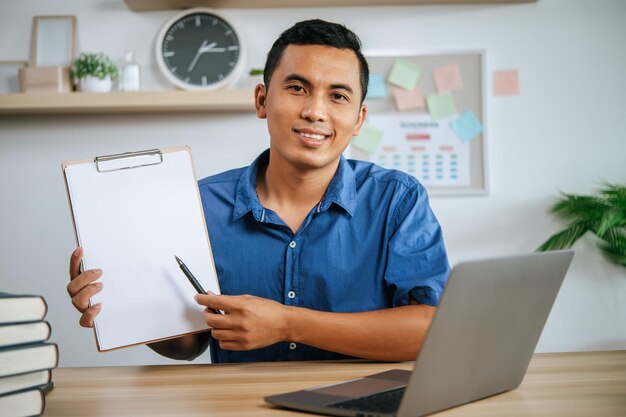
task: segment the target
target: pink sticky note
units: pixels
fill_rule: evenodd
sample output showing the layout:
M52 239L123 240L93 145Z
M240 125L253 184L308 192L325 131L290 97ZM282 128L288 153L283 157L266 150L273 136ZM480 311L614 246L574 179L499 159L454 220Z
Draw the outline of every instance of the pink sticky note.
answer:
M514 95L518 95L520 93L518 72L515 68L511 70L504 70L494 71L493 78L494 96Z
M448 92L458 90L463 88L463 82L459 68L457 64L453 63L437 68L433 71L433 75L438 92Z
M407 90L400 88L393 88L393 94L397 109L401 111L419 108L424 108L425 104L423 96L418 87L413 90Z

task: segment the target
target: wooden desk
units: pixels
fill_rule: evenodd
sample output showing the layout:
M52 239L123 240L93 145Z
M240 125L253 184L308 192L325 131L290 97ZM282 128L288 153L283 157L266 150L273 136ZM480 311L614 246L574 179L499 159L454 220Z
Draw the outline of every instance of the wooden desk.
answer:
M310 415L274 408L264 403L263 396L336 382L394 368L412 369L413 363L282 362L244 364L82 368L66 368L53 371L55 387L48 395L45 416L151 416L185 417L190 416L239 416L243 417L268 416ZM622 417L626 416L626 351L538 354L534 356L522 385L518 389L436 414L439 417L464 416L497 417L507 416Z

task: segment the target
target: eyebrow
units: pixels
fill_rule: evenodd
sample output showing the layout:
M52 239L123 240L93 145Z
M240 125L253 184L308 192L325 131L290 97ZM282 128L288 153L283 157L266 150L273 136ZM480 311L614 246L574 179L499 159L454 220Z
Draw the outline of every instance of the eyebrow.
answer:
M312 86L312 82L305 77L298 74L291 74L285 77L284 81L288 82L289 81L298 81L308 87ZM330 87L332 89L341 89L346 91L353 95L354 93L353 89L347 84L344 84L338 83L340 84L331 84Z

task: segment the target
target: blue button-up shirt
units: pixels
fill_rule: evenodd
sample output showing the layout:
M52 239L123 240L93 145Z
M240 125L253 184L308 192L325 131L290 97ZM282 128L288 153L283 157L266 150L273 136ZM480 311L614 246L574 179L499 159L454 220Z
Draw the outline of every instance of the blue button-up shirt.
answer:
M269 155L267 150L249 167L229 171L200 180L199 187L221 292L230 295L251 294L280 302L287 305L332 312L355 312L376 310L405 305L412 299L420 303L436 306L449 273L449 266L440 226L430 208L425 190L415 178L398 171L385 169L371 163L341 158L337 171L320 202L311 211L295 235L275 212L262 206L256 194L256 180L258 168L267 166ZM224 362L339 359L347 356L299 344L284 342L251 351L221 350L215 340L211 342L211 354L213 363Z

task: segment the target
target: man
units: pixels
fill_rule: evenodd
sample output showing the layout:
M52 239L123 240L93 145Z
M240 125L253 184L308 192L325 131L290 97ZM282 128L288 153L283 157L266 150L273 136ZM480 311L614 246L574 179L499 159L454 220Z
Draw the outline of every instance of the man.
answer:
M250 166L200 180L199 185L222 294L196 295L196 302L207 307L204 318L212 331L148 345L156 352L175 359L192 359L204 351L210 342L213 362L327 359L357 357L381 360L414 360L428 329L450 269L439 225L429 206L425 190L413 177L365 162L344 160L341 154L358 133L366 117L365 99L369 73L357 36L343 26L318 20L299 22L280 36L269 53L264 73L264 84L255 87L256 116L267 120L271 147ZM68 291L75 306L83 313L79 324L90 327L101 306L88 307L88 299L103 288L97 281L103 271L78 271L83 249L78 248L71 257ZM210 309L224 310L226 315L211 314Z

